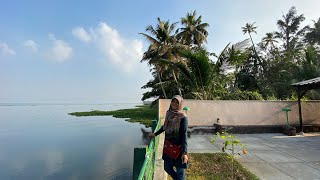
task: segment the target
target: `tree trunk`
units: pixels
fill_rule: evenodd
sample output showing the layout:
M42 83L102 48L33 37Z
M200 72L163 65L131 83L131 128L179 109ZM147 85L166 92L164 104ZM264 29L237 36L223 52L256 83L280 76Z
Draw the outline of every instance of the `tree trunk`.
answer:
M163 94L165 98L166 100L167 98L164 88L163 87L163 85L161 79L160 73L159 72L157 68L157 71L159 80L162 90Z
M286 52L289 53L289 32L287 29L286 36Z
M256 75L257 71L257 60L259 60L259 58L255 48L255 46L250 33L249 32L250 39L252 43L254 52L256 57L254 61L254 69L255 67L254 72Z
M182 97L181 89L179 88L178 83L174 70L172 70L172 73L175 81L177 85L178 91L180 96Z

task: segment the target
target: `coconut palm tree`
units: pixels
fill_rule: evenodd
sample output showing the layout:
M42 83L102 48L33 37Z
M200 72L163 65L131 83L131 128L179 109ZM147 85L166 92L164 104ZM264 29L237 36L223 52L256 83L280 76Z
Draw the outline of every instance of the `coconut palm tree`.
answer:
M178 29L177 36L177 37L183 44L191 46L191 45L195 45L200 46L203 42L207 42L208 31L205 29L209 27L209 23L203 23L202 20L202 16L197 16L196 11L192 11L194 12L187 13L186 17L182 17L181 19L181 23L184 27Z
M262 38L262 42L264 47L272 46L271 47L271 49L274 49L275 47L275 43L278 43L277 39L276 41L276 37L275 33L266 33L266 36Z
M254 26L255 22L251 24L247 23L246 24L243 28L242 26L242 32L243 30L244 34L248 33L251 41L252 43L253 50L256 57L255 59L254 57L254 73L257 73L258 69L257 64L258 66L257 61L259 61L259 64L262 65L262 62L260 60L256 50L255 45L252 39L251 33L258 33L256 32L257 26Z
M207 52L203 49L198 49L194 50L189 50L181 52L181 56L186 60L175 63L171 63L171 65L178 69L181 74L181 79L184 84L185 91L185 95L190 98L201 99L203 100L212 99L213 95L210 87L212 84L213 79L213 75L212 71L214 70L212 61L210 60Z
M319 46L320 44L320 19L319 17L318 21L314 21L313 19L314 25L312 26L314 27L308 28L308 32L305 37L306 37L307 41L311 43L311 44L318 43Z
M251 24L247 23L246 24L243 28L242 26L242 32L243 30L244 34L248 33L250 37L250 39L254 47L254 44L252 38L251 33L258 33L256 31L257 27L253 25L255 24L255 22Z
M219 55L213 55L217 58L216 67L219 68L218 71L224 72L225 70L234 69L236 73L238 72L239 68L241 68L244 64L245 60L248 58L248 54L246 51L249 45L248 39L246 39L246 40L238 42L238 43L231 45L231 43L228 43L223 50Z
M162 84L161 77L160 69L162 69L160 61L161 57L168 49L168 45L171 40L170 34L170 30L172 31L174 28L175 24L173 24L169 26L169 22L163 22L159 17L158 19L158 23L155 29L152 25L151 27L151 25L146 28L146 31L150 33L152 35L150 35L143 33L138 33L144 36L149 42L150 44L148 49L144 54L142 59L141 62L148 61L148 65L150 66L154 66L157 73L163 94L166 99L167 99L167 97L164 89Z
M145 52L141 62L148 61L149 66L150 65L154 65L158 71L158 75L160 83L161 83L161 74L159 70L160 69L166 68L166 65L162 63L161 59L166 59L170 61L178 61L178 53L183 46L180 46L177 42L176 38L174 34L175 27L177 23L170 24L170 22L168 21L163 21L159 18L157 18L158 23L155 29L152 25L151 27L151 25L146 28L146 31L150 33L150 35L143 33L138 33L144 36L149 42L150 44L148 50ZM172 69L172 74L175 81L178 87L179 94L182 96L182 95L176 76L176 72ZM165 94L163 87L162 88L163 90L163 94ZM166 95L165 96L167 99Z
M148 81L145 85L140 88L144 89L148 89L148 91L144 93L143 94L142 100L146 100L146 99L154 97L165 98L163 94L163 90L164 91L167 97L171 97L175 95L175 86L173 83L173 81L168 80L168 76L169 76L171 72L168 72L168 69L162 68L165 66L159 67L161 68L157 67L153 66L151 70L150 70L153 77L154 78ZM161 78L159 78L159 74L163 74L161 76ZM159 80L161 79L162 81L160 82Z
M319 50L312 46L309 46L304 49L304 54L305 56L299 69L300 72L297 73L297 78L299 81L307 79L315 78L320 76L320 55Z
M301 43L299 39L303 34L305 32L306 28L301 29L299 28L301 23L305 20L305 18L303 14L299 15L297 15L297 11L295 7L294 6L290 8L289 12L285 15L282 16L282 19L278 20L277 23L280 32L276 32L277 37L279 37L284 42L283 46L285 50L285 52L290 53L288 52L293 52L293 50L298 49L302 47Z

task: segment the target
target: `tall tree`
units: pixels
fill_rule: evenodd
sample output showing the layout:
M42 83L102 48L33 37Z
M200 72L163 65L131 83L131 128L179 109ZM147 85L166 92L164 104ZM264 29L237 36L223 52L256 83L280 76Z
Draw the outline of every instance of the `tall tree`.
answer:
M305 55L301 65L299 68L299 72L295 74L297 75L296 79L297 79L300 81L315 78L320 76L320 55L319 50L318 50L313 46L309 46L305 49L304 50L304 55Z
M256 31L257 27L253 25L256 23L255 22L251 24L247 23L246 24L243 28L242 26L242 32L243 30L244 34L248 33L251 41L252 43L252 48L254 52L255 56L254 61L254 73L256 74L258 71L258 65L257 61L259 61L259 64L262 65L262 62L261 62L255 47L255 45L252 38L251 33L257 33Z
M232 45L229 45L232 43L228 43L223 50L218 56L216 54L217 61L216 63L218 70L219 71L223 73L226 71L234 69L236 74L242 66L243 68L243 66L245 62L248 57L248 52L246 52L246 50L248 47L249 46L248 39L245 40Z
M161 67L161 69L165 68L166 64L161 64L162 60L162 59L166 59L170 61L178 61L178 53L183 46L180 46L177 42L174 32L175 31L175 27L177 23L170 24L170 22L168 21L163 21L159 18L157 18L158 23L155 29L152 25L151 27L151 25L146 28L146 31L150 33L150 35L143 33L139 33L142 35L150 42L150 45L148 49L144 54L143 58L140 62L147 61L148 61L148 64L153 65L157 67L158 75L158 76L161 80L161 75L159 70ZM178 89L179 94L182 95L176 76L176 72L172 69L172 75L176 83L176 85Z
M269 46L272 48L270 49L274 49L275 47L275 43L278 43L277 39L276 41L276 37L275 33L266 33L266 34L265 38L264 36L262 40L263 46L267 48Z
M248 33L250 37L250 39L252 43L252 44L254 48L254 43L252 39L251 33L257 33L256 31L257 27L253 25L256 23L255 22L251 24L247 23L246 24L243 28L242 26L242 32L243 30L244 34Z
M311 43L312 44L318 43L316 44L320 45L320 19L319 17L318 21L313 21L314 23L313 27L309 28L308 27L308 32L307 32L305 37L307 41Z
M161 70L160 57L159 52L163 52L167 49L166 45L169 38L167 34L163 28L163 22L158 17L158 23L155 29L152 25L149 25L146 29L146 31L150 33L150 35L143 33L138 33L144 36L149 42L150 44L148 49L144 54L142 59L141 62L147 61L149 66L154 66L158 76L163 95L167 100L167 97L164 89L162 84L161 77L160 68Z
M165 98L163 94L163 91L165 91L168 98L173 97L175 94L176 96L176 89L175 82L171 80L170 81L171 75L171 70L167 68L164 68L160 69L162 82L160 84L159 79L159 73L156 71L154 65L152 69L151 68L151 73L153 77L154 78L150 80L142 87L140 88L144 89L148 89L148 91L143 94L142 100L144 100L150 98L158 97L159 98Z
M282 19L278 20L277 23L280 32L276 32L278 38L279 37L283 42L283 49L284 47L286 53L291 57L293 57L294 56L296 52L302 48L301 40L300 39L303 35L306 29L305 28L301 29L300 30L300 25L305 19L304 15L303 14L297 15L297 11L295 7L294 6L290 8L289 12L285 15L282 16Z
M182 43L190 46L193 45L201 46L202 42L207 42L208 31L205 29L209 27L209 23L203 23L202 20L202 16L197 16L196 11L191 12L193 13L187 13L186 17L182 17L181 19L181 23L184 27L178 29L177 37Z
M212 72L211 74L212 68L212 63L210 60L206 51L202 49L198 49L196 50L190 50L182 52L181 54L185 59L185 61L183 62L174 63L173 65L177 67L181 73L181 75L184 81L185 87L186 85L185 90L187 96L190 97L190 96L197 99L208 99L210 93L208 90L208 86L212 80Z

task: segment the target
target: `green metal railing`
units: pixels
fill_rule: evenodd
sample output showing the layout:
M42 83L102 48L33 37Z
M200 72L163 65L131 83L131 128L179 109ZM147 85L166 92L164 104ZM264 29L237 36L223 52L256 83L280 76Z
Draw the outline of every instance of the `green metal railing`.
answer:
M139 175L138 180L151 180L153 179L155 164L155 157L156 155L159 142L159 136L156 136L156 137L152 139L148 147L145 155L145 159ZM154 131L155 133L160 127L160 121L162 120L158 120Z

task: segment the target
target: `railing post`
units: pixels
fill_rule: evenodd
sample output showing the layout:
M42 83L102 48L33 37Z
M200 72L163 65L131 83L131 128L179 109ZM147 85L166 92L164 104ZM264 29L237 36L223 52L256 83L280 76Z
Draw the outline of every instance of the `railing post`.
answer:
M152 132L154 132L157 126L157 120L152 120Z
M147 146L140 146L142 147L138 147L134 148L134 153L133 170L133 180L137 180L145 159L145 155L147 150Z

